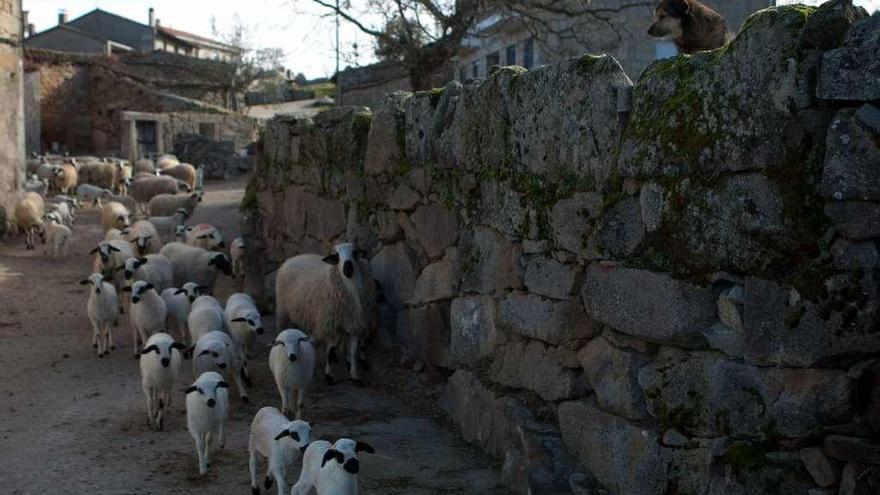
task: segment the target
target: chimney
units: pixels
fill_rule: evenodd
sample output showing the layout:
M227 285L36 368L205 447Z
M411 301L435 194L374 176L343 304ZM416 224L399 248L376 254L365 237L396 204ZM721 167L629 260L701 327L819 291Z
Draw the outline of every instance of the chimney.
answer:
M68 19L68 15L66 10L60 10L58 14L58 25L62 25L67 24Z
M21 27L22 37L26 37L28 32L29 18L29 11L23 10L21 13Z
M156 25L155 12L153 7L150 7L148 11L148 23L150 27L156 27Z
M27 37L31 37L35 35L36 34L35 25L34 23L29 23L27 26Z

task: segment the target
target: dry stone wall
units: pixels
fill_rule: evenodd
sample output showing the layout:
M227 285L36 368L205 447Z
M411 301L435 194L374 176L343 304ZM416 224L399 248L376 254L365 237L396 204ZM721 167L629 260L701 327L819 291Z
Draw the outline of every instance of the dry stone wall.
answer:
M734 42L724 49L656 62L634 84L613 58L590 56L536 69L503 68L482 80L423 93L391 93L377 109L339 108L308 119L279 116L269 122L262 141L259 164L243 205L249 215L248 289L272 299L273 271L287 257L306 252L326 252L335 242L354 241L370 252L373 275L384 289L379 345L400 364L449 372L441 405L466 439L499 459L504 478L517 493L706 494L808 494L877 492L880 454L880 327L877 241L880 236L880 51L880 19L839 0L816 9L792 5L754 13Z

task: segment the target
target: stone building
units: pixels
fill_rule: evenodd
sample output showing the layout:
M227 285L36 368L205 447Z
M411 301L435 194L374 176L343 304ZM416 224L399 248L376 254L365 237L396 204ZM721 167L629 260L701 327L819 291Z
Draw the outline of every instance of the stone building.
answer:
M0 235L5 234L7 223L7 214L14 205L24 177L24 138L23 101L22 95L24 74L22 62L21 0L0 0L0 106L3 110L0 114Z
M497 13L488 15L476 25L470 36L463 40L461 50L455 59L456 77L460 81L485 76L490 67L497 65L518 65L530 68L589 53L607 53L613 55L631 76L636 76L653 61L675 55L677 51L672 41L659 41L648 36L646 32L653 16L653 6L631 0L593 0L591 5L597 10L610 9L618 12L610 14L607 22L583 15L577 17L555 16L543 16L540 22L524 22L510 16ZM731 29L736 30L750 13L775 4L775 0L707 0L706 3L724 15Z

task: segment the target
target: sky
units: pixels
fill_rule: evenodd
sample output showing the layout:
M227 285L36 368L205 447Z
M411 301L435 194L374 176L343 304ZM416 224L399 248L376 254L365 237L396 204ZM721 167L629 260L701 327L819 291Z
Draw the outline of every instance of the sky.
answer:
M333 75L335 68L335 38L333 20L323 15L327 11L308 0L72 0L23 0L24 9L30 12L30 22L34 23L38 32L56 26L58 11L66 8L69 18L73 19L98 7L102 9L147 24L148 7L155 7L157 17L163 25L206 36L212 36L211 21L212 15L220 32L228 32L237 17L247 26L251 35L250 44L252 48L279 47L285 51L287 68L295 72L303 72L310 78ZM345 65L366 65L375 61L372 51L371 39L352 26L343 22L341 41L343 52L352 53L354 44L358 45L359 58L354 59L350 54ZM870 12L880 9L880 0L855 0L856 4L864 7ZM798 3L819 4L823 0L799 0ZM795 3L791 0L780 0L780 3Z

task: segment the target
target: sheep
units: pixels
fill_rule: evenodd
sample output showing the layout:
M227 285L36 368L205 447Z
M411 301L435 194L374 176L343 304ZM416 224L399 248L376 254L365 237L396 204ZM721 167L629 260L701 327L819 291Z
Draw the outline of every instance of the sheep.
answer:
M110 201L101 207L101 223L104 234L113 227L121 230L131 225L131 215L128 209L122 204L114 201Z
M44 224L43 217L45 213L45 204L43 198L38 194L31 192L27 192L16 204L14 210L14 219L19 231L24 233L26 237L26 250L34 250L35 235L39 235L44 240Z
M231 273L231 265L227 256L223 253L208 251L177 242L173 242L164 246L159 252L164 255L172 262L174 275L174 285L181 286L187 282L194 282L205 287L208 292L212 291L218 272L221 271L229 277Z
M60 168L57 164L53 164L44 162L39 165L34 173L37 175L38 180L44 181L48 184L51 184L54 178L56 173Z
M56 170L52 182L53 188L63 194L67 194L77 186L78 180L78 174L76 165L73 163L64 163Z
M114 189L118 182L118 178L120 174L118 167L114 163L96 162L84 163L79 167L78 176L80 184L89 184L100 188L109 190Z
M46 205L46 213L55 213L63 225L72 226L75 224L75 219L73 215L73 211L68 203L64 202L54 203L51 202Z
M149 336L163 330L167 315L167 311L164 301L156 291L153 285L144 281L136 281L129 287L124 287L123 291L131 293L130 321L132 330L132 343L135 359L139 358L140 354L138 350L139 344L147 342Z
M251 478L252 493L258 494L259 490L257 482L257 455L267 459L267 467L264 485L268 491L273 481L277 483L278 495L289 495L289 487L284 474L301 458L311 440L311 424L300 420L290 421L274 407L263 407L255 415L251 426L249 440L249 463Z
M171 177L159 176L136 176L132 182L129 193L139 204L146 204L154 197L161 194L177 194L179 190L177 180ZM170 211L175 211L176 207Z
M214 330L222 331L232 337L234 337L230 331L223 309L218 300L211 296L207 295L200 295L192 302L187 321L191 342L195 343L204 335Z
M359 345L362 338L368 337L378 318L374 284L366 262L361 262L365 253L349 243L335 245L332 253L324 258L318 255L301 255L288 259L278 271L276 283L278 328L287 328L292 321L296 326L310 331L313 337L327 345L327 361L325 367L325 379L330 385L334 382L331 372L332 365L336 360L335 349L347 343L351 379L357 384L361 384L358 374Z
M93 273L89 278L79 281L81 285L92 285L87 305L87 313L93 327L93 347L97 348L99 358L109 354L108 345L110 349L116 349L112 342L112 326L117 322L119 315L119 308L117 292L111 283L106 282L100 273Z
M194 189L196 184L197 172L193 165L186 163L180 163L176 165L159 169L159 174L170 176L182 181L188 185L190 189Z
M144 281L153 285L157 292L161 292L172 286L173 277L173 271L171 263L166 257L160 254L150 254L140 258L131 258L127 259L122 268L126 285L130 285L136 281Z
M186 396L187 423L188 429L195 442L198 458L200 475L205 476L212 448L217 441L221 449L225 447L224 428L228 415L228 385L218 373L209 371L201 374L193 384L185 390Z
M184 225L178 225L175 229L175 234L176 242L186 243L187 237L189 232L192 231L193 227Z
M27 192L34 192L41 195L45 196L48 191L48 182L40 179L35 176L30 177L32 178L27 179L24 186L24 190Z
M62 223L56 212L46 216L48 221L44 224L45 232L45 241L44 254L48 254L51 249L51 257L56 260L69 259L71 254L72 232L70 228Z
M158 171L164 170L179 165L180 163L176 156L170 154L166 154L159 157L156 162L156 167Z
M292 489L290 495L309 495L315 492L319 495L356 495L358 491L357 475L359 468L358 452L376 453L374 449L369 444L345 438L337 440L332 446L328 441L321 440L310 443L303 456L303 464L299 479Z
M117 179L113 189L121 195L126 195L131 184L133 174L133 170L131 164L123 159L115 163L117 170Z
M248 352L256 335L262 335L264 331L260 314L253 299L249 295L242 293L235 293L228 298L224 312L227 325L237 345L237 350L242 361L242 367L246 384L250 385L251 381L247 359Z
M218 371L232 377L235 382L242 402L248 403L248 397L241 375L241 364L238 358L233 340L228 334L218 330L214 330L203 335L196 341L193 353L193 361L194 375L209 371Z
M308 335L298 329L286 329L278 335L272 345L269 357L269 363L282 403L281 411L285 414L295 414L296 419L302 418L302 410L306 392L313 382L315 362L315 352ZM294 403L297 408L293 411Z
M190 282L179 288L171 287L164 290L161 295L166 304L167 316L166 324L169 329L173 328L177 330L183 340L187 340L189 336L188 318L191 308L191 303L201 294L201 287L197 284Z
M91 201L93 206L98 206L102 198L111 195L113 191L87 183L83 183L78 186L76 190L76 194L79 199L85 201Z
M133 257L130 245L127 241L123 240L101 241L89 254L95 254L94 271L100 273L113 284L119 294L124 286L124 277L120 269L124 264L126 260ZM124 315L124 309L122 303L122 296L119 299L119 312Z
M186 347L182 344L177 342L168 334L159 332L149 337L142 351L139 364L142 388L146 397L147 405L148 425L152 430L163 430L165 409L170 406L171 393L178 374L181 362L181 351Z
M70 207L71 213L75 213L75 212L81 205L80 201L74 196L62 195L58 194L48 199L48 202L53 203L65 203Z
M155 174L156 170L153 161L148 159L141 159L136 161L132 171L136 174L141 173Z
M169 194L160 194L153 197L149 200L148 207L149 216L168 216L174 214L178 209L182 208L186 210L189 214L193 213L196 207L202 200L203 196L201 192L183 195Z
M152 216L147 219L155 228L163 242L172 242L175 236L176 227L181 226L189 215L189 212L183 208L178 208L176 212L169 216Z
M158 253L162 246L162 242L160 237L153 224L146 220L139 220L132 225L128 230L128 241L132 244L132 249L137 255L141 256Z
M221 249L225 246L221 233L217 228L209 224L201 224L191 227L186 230L186 244L211 251Z
M137 204L134 198L130 196L124 196L116 195L109 191L101 192L100 199L104 201L110 201L119 203L124 205L127 210L132 214L137 211Z
M244 276L244 265L243 267L245 251L244 239L240 236L235 238L230 245L230 254L233 271L233 278Z

